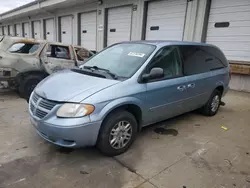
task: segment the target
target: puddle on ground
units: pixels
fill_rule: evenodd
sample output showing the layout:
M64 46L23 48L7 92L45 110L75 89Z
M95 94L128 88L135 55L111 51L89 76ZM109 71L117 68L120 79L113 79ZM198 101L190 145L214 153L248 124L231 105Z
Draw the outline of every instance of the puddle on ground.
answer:
M168 129L161 127L157 127L159 128L154 129L154 132L158 134L167 135L177 136L178 135L178 131L174 129Z
M68 154L74 151L74 149L72 148L67 148L61 147L57 150L59 153Z

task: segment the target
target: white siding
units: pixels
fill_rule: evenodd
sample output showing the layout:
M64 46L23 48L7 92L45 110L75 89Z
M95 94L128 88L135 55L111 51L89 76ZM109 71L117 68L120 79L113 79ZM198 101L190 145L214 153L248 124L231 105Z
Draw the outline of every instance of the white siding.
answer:
M72 34L73 36L73 31L72 16L65 16L60 18L60 25L61 29L60 27L61 37L61 42L68 44L72 44L73 37Z
M29 38L30 36L30 30L29 23L24 23L23 26L23 33L24 31L23 36Z
M81 39L80 44L86 48L92 50L96 50L96 46L97 30L97 15L96 11L91 12L83 13L82 13L80 17L80 21L81 25L80 26L80 35Z
M22 29L21 24L15 24L15 36L17 36L21 37L22 35Z
M132 7L130 6L123 6L125 7L120 7L112 8L108 9L108 18L107 23L108 21L107 34L107 46L122 41L127 41L131 40L131 33L132 27L131 29L132 11Z
M4 35L8 35L8 28L9 27L5 26L3 28Z
M54 37L55 30L54 23L54 19L47 19L44 21L45 27L45 39L49 41L55 41L55 35Z
M230 81L230 89L241 91L243 91L250 92L250 76L246 75L243 75L233 74Z
M32 32L33 38L37 39L41 39L42 38L41 35L42 34L41 29L41 22L39 21L33 21L33 29L32 27L33 34Z
M14 36L14 26L12 25L7 26L9 27L9 34L10 36Z
M147 20L146 27L146 40L181 40L183 39L183 35L185 19L187 3L187 0L163 0L159 1L150 1L148 4Z
M216 45L222 49L226 56L229 60L244 61L250 61L250 0L212 0L211 8L209 18L206 42ZM215 27L215 23L219 22L229 22L230 25L227 27Z

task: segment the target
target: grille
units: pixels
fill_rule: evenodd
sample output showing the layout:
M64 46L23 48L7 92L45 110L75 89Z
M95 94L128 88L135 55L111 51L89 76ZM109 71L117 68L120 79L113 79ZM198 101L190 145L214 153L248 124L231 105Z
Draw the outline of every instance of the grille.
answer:
M31 111L33 112L35 108L33 104L31 102L30 107Z
M47 115L48 113L43 111L39 109L37 109L36 112L36 116L41 119Z
M53 108L57 103L51 101L45 100L44 99L40 101L42 102L39 103L39 106L43 108L48 110L52 110Z
M40 119L44 118L58 103L57 103L53 101L48 100L41 97L35 93L34 93L31 99L30 106L30 110L34 116Z
M38 103L37 102L39 98L39 97L35 92L32 98L34 103Z

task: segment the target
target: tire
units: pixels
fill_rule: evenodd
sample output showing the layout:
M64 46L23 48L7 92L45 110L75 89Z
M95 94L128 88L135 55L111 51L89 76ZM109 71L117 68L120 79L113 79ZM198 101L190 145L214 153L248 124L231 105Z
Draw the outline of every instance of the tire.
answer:
M221 101L221 97L222 95L220 91L216 89L217 90L214 90L206 104L201 108L201 111L203 115L210 116L214 116L218 111L220 107Z
M126 111L116 111L108 116L104 121L100 130L97 143L97 147L104 155L111 156L115 156L120 154L123 153L128 150L128 149L134 141L136 137L137 133L137 127L138 125L136 120L134 116L130 113ZM127 134L125 130L125 129L129 122L131 129L127 128ZM122 142L119 139L124 141L124 146L120 147ZM122 127L123 127L123 131L119 131L119 124L121 128ZM128 135L128 134L130 134L130 139ZM111 142L113 142L113 146L112 144Z
M20 83L19 90L20 96L26 99L28 103L29 99L29 98L34 89L39 82L44 79L44 76L40 75L34 75L30 74L32 75L28 75L24 77L24 78Z

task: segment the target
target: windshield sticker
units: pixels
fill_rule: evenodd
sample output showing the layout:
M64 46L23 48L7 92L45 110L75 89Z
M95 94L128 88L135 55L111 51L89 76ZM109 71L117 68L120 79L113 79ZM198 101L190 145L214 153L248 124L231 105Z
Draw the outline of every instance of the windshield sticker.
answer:
M141 58L145 56L145 54L143 53L130 52L129 51L128 56L132 56L141 57Z

